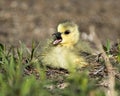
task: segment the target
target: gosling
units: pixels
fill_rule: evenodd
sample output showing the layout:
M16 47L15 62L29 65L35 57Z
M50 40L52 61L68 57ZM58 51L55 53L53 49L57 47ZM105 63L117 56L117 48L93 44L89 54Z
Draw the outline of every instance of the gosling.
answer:
M43 65L45 65L55 68L59 68L68 69L68 70L72 68L78 69L84 67L88 65L88 63L84 54L83 56L83 53L91 53L90 49L87 43L81 40L80 39L80 32L79 32L77 24L76 24L72 22L69 21L61 23L57 26L57 32L53 34L51 39L47 41L50 41L44 49L43 53L42 51L42 56L41 60Z

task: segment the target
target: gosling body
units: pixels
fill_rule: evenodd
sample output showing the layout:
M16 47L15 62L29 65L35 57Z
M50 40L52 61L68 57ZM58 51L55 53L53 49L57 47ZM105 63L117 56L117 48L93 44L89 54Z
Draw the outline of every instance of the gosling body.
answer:
M43 55L41 60L44 65L47 65L51 67L58 68L70 69L71 68L79 68L84 67L88 64L85 58L81 53L86 52L88 52L89 48L87 48L86 44L79 39L80 37L80 33L78 29L78 27L75 23L71 22L63 22L58 25L57 30L59 32L54 33L53 36L52 40L44 50Z

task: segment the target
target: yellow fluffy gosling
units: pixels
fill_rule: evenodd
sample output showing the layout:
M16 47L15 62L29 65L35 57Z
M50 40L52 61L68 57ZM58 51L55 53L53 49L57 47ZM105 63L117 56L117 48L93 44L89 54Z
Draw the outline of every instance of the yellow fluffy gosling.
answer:
M67 22L60 23L57 28L57 32L53 34L52 42L51 40L50 42L46 47L42 53L42 57L41 60L43 64L44 65L45 65L56 68L60 68L69 69L74 68L78 69L82 67L84 67L89 64L88 63L86 59L85 55L84 55L81 53L87 52L89 53L90 51L89 46L85 42L80 40L80 32L79 32L77 24L76 24L72 22L67 21Z

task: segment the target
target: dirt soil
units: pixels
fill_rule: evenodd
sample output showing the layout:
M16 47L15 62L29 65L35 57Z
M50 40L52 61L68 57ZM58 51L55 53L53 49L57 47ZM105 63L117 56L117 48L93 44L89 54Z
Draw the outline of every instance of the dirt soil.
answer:
M71 20L75 22L79 25L80 29L81 32L85 32L89 33L89 26L94 25L96 29L96 32L104 44L109 38L112 42L116 42L120 37L120 0L0 0L0 41L1 43L18 45L19 43L17 42L21 41L28 45L30 45L33 40L38 41L43 40L53 33L56 32L56 27L59 22L66 20Z

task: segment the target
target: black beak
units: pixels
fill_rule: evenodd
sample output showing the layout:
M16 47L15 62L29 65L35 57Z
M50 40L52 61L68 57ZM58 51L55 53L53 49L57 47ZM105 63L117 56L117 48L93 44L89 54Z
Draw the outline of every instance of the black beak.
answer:
M55 35L55 39L62 39L61 34L60 32L57 32L52 34L54 37Z
M54 36L53 39L54 37L53 45L58 45L62 40L61 33L60 32L57 32L52 34Z

